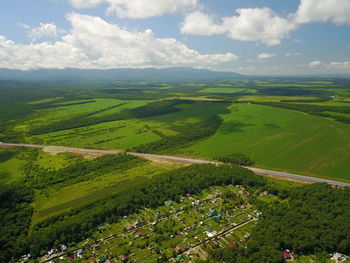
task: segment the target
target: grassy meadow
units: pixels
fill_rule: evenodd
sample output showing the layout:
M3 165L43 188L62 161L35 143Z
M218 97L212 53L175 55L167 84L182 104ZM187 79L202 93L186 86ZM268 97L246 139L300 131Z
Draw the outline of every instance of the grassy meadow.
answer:
M222 115L224 122L215 135L208 139L197 143L182 151L183 154L200 156L210 158L225 153L243 152L256 161L256 166L274 169L292 171L320 177L350 180L347 172L350 168L350 157L349 153L350 145L350 125L336 122L322 118L316 117L293 111L252 104L237 104L232 106L230 114Z

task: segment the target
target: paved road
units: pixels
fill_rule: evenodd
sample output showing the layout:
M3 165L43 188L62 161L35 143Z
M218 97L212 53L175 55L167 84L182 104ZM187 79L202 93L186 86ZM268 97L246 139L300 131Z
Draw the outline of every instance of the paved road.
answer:
M88 149L70 147L58 146L47 146L27 144L0 143L0 148L13 147L23 147L41 149L53 153L67 152L78 153L105 154L114 154L124 152L120 150ZM244 167L260 175L275 176L282 178L294 180L298 180L313 183L326 183L335 186L350 187L350 183L319 178L283 172L269 170L251 167ZM192 158L184 157L151 154L135 153L130 152L128 153L142 158L153 160L162 160L180 163L187 164L206 164L204 163L219 164L216 162Z

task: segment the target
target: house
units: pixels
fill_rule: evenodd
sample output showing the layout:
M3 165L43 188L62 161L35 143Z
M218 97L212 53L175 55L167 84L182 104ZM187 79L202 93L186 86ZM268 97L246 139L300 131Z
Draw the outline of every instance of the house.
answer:
M84 251L83 249L80 249L77 251L77 255L81 255L85 252Z
M115 263L115 260L112 259L108 259L104 262L107 263Z
M67 250L67 246L65 245L61 245L61 251L63 252Z
M287 250L283 252L282 256L284 260L288 260L292 259L292 254L288 251L290 250Z
M128 261L128 257L126 255L123 255L119 256L119 259L123 262L127 262Z
M230 248L234 247L235 245L236 244L229 243L226 245Z
M91 247L91 249L96 250L100 249L100 244L93 244Z
M333 262L338 263L346 262L347 260L345 256L337 252L335 253L333 253L333 255L331 259Z

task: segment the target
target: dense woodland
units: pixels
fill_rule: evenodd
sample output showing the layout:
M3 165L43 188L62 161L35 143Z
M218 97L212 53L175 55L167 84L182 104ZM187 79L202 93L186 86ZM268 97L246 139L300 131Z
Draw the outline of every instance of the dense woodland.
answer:
M7 262L11 260L13 261L20 256L27 252L26 248L28 240L27 238L33 212L33 208L31 204L34 198L34 191L29 187L17 184L9 185L6 190L2 190L0 194L0 262Z
M350 221L348 220L350 215L350 189L340 190L334 189L325 184L315 184L290 190L288 194L288 202L280 202L264 209L262 218L254 229L249 241L247 249L236 248L232 249L225 248L211 251L210 256L211 260L218 262L241 262L245 263L262 262L269 262L274 263L283 262L281 255L282 251L288 249L300 255L316 254L321 256L326 252L328 253L339 252L346 254L350 254Z
M217 160L224 163L230 163L243 166L250 166L254 164L254 161L252 160L247 156L241 153L233 153L231 154L227 154L216 157Z

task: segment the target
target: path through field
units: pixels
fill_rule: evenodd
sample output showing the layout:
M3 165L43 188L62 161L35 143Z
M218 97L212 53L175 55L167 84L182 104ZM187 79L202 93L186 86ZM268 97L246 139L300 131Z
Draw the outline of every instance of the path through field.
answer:
M46 152L52 154L56 154L60 153L67 152L86 157L91 158L100 156L108 154L116 154L125 152L121 150L101 149L89 149L69 147L59 146L47 146L27 144L0 143L0 148L24 147L31 148L41 149ZM284 172L263 169L252 167L245 167L255 173L266 176L270 176L275 177L286 180L290 180L305 183L326 183L335 186L346 187L350 187L350 183L319 178ZM219 164L221 163L206 160L184 157L164 155L149 154L128 152L130 154L146 159L153 161L165 161L184 164L186 165L195 164L203 164L208 163L215 164Z

